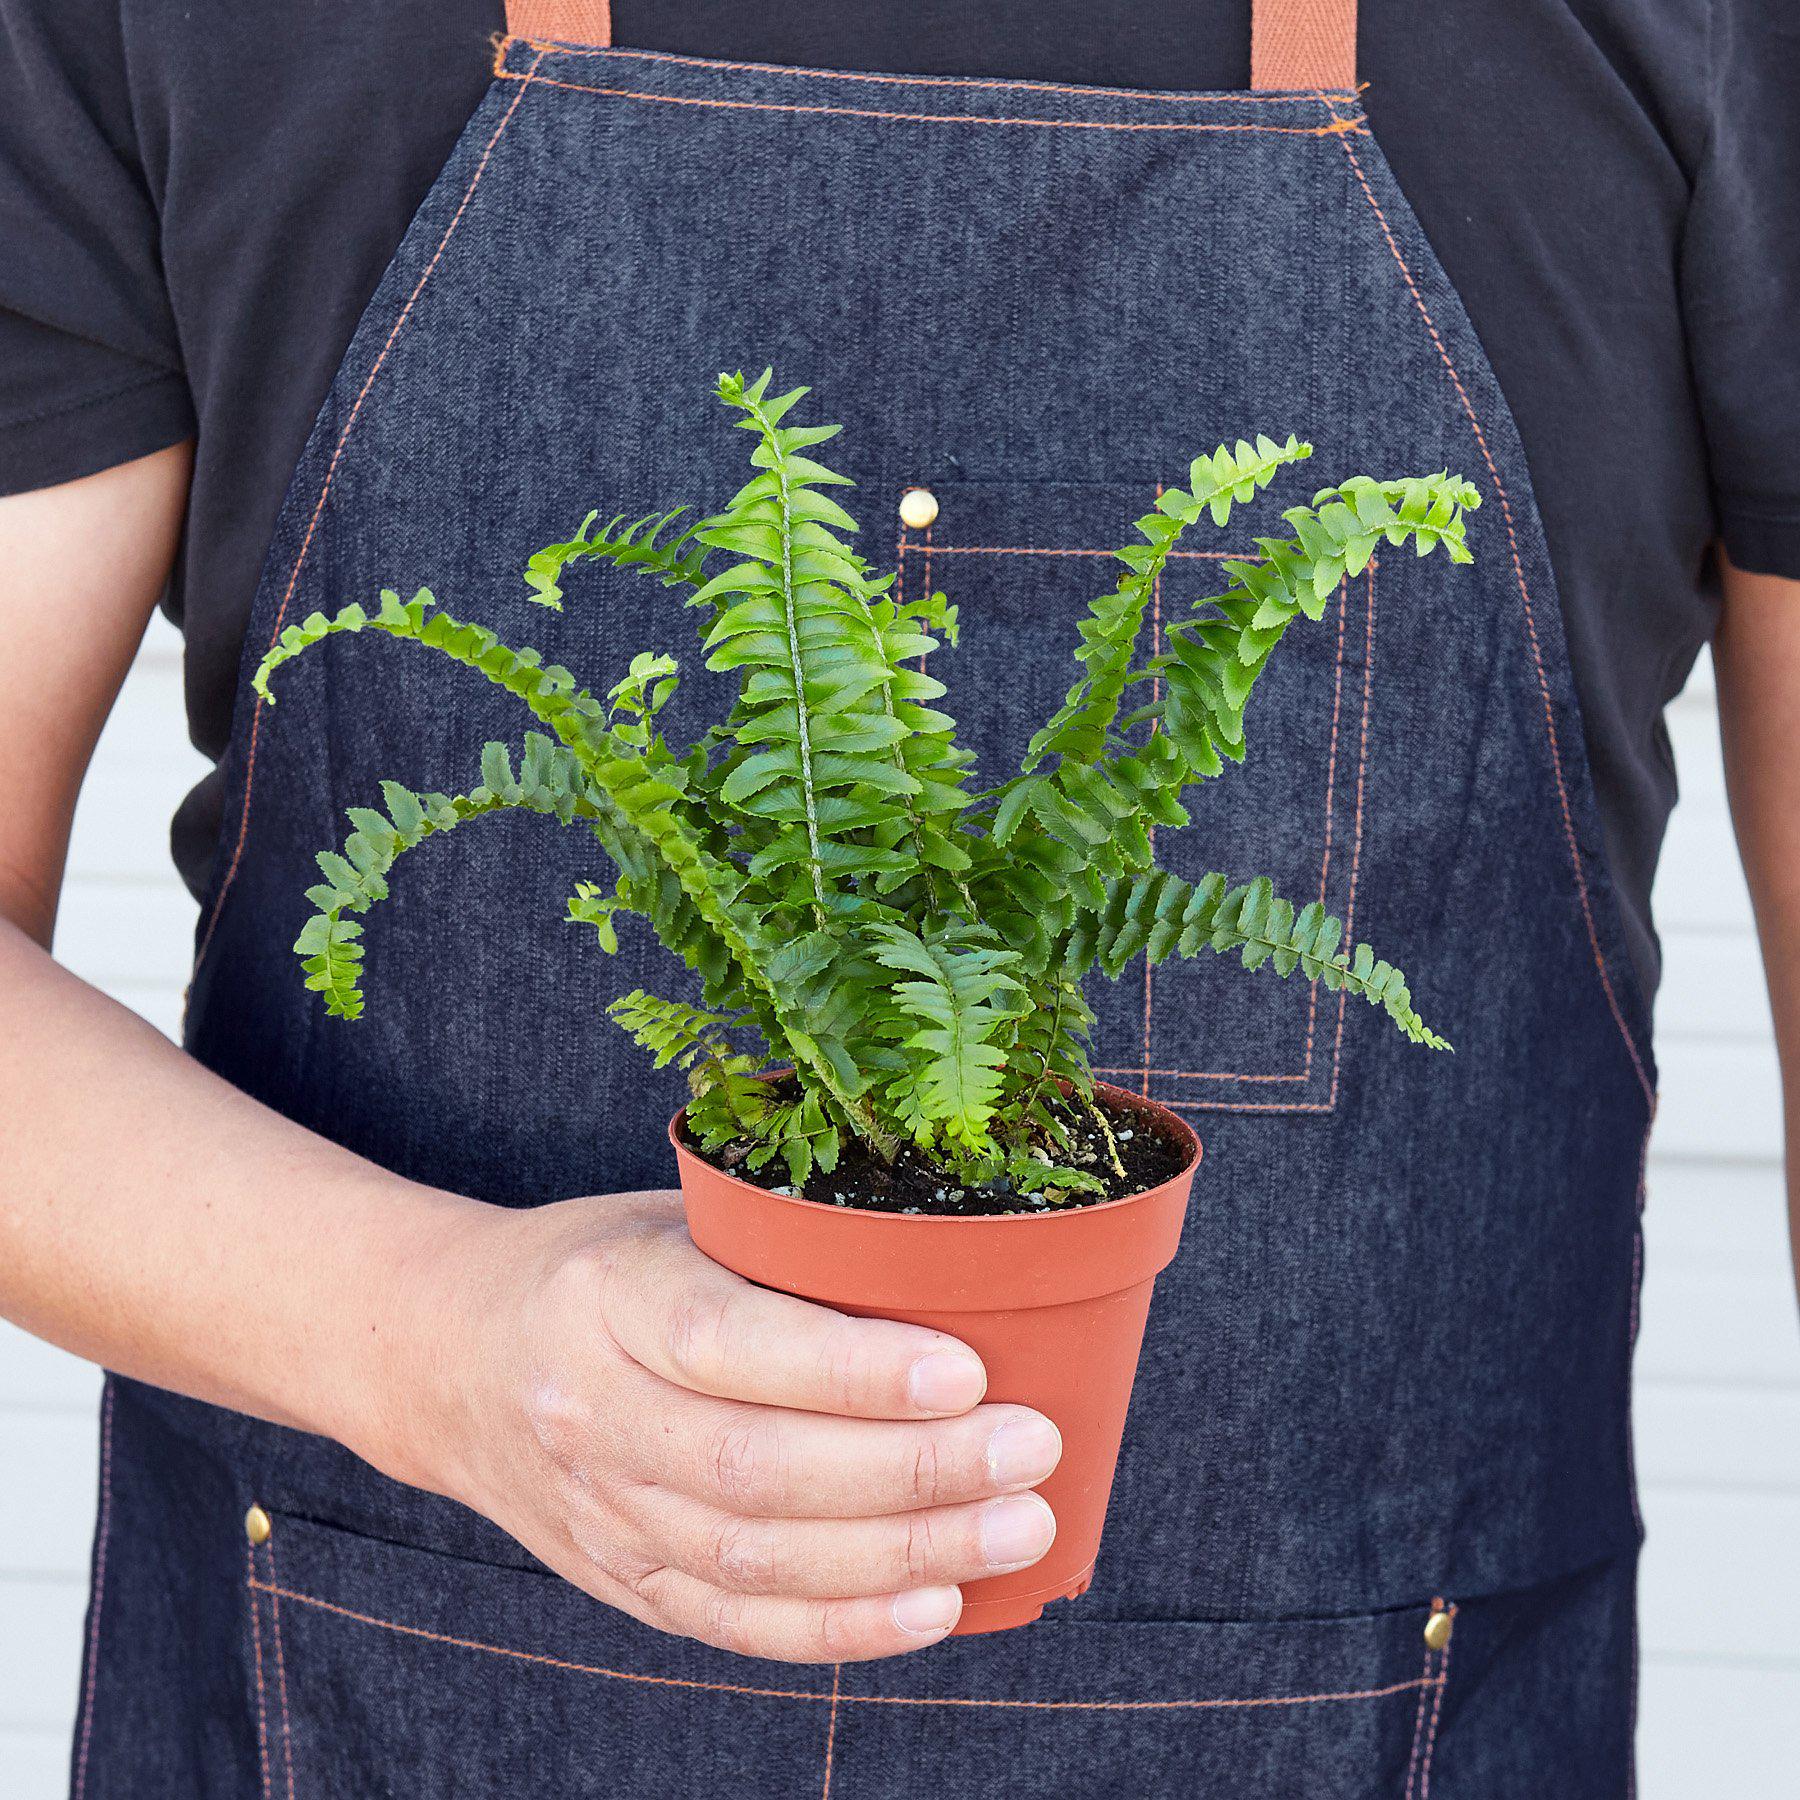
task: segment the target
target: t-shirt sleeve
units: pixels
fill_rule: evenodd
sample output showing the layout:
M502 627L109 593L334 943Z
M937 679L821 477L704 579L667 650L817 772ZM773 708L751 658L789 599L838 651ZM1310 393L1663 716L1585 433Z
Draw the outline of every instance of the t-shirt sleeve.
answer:
M1800 11L1764 0L1714 0L1710 65L1710 139L1697 174L1682 255L1683 300L1690 354L1707 442L1721 536L1733 563L1748 571L1800 579L1800 170Z
M21 492L77 478L163 448L193 433L194 416L160 263L157 194L137 140L129 63L118 0L0 0L0 493Z

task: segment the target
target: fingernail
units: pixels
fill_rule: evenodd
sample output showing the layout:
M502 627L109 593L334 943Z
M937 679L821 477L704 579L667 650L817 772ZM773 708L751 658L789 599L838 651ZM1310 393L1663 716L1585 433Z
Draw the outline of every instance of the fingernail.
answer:
M913 1364L909 1378L909 1393L913 1404L921 1410L942 1413L958 1413L970 1409L981 1400L986 1384L985 1370L977 1358L965 1351L941 1351L926 1355Z
M910 1591L898 1595L891 1604L892 1615L897 1627L910 1634L924 1636L938 1636L955 1624L960 1614L962 1602L960 1591L954 1587L937 1587Z
M1061 1435L1051 1421L1037 1414L1006 1421L993 1433L986 1450L992 1482L999 1488L1032 1487L1051 1473L1059 1462L1062 1446Z
M990 1568L1000 1570L1016 1568L1035 1562L1048 1550L1055 1534L1055 1519L1050 1507L1037 1495L1027 1494L996 1501L985 1509L980 1525L981 1548Z

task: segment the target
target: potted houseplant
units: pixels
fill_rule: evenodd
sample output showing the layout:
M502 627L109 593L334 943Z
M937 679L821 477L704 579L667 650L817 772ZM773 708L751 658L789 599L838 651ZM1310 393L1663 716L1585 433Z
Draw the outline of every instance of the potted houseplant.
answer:
M558 611L573 566L601 560L681 590L698 615L707 667L737 674L736 704L694 744L669 744L658 720L679 679L673 657L641 650L602 698L544 659L442 610L429 592L309 618L285 630L254 678L263 701L277 667L333 634L375 632L436 650L515 695L546 729L485 750L478 784L455 796L382 784L386 810L354 809L342 852L326 851L296 952L330 1013L351 1020L363 1009L361 924L400 854L474 816L520 807L590 831L618 868L613 887L579 886L568 912L612 951L620 915L638 915L698 978L699 1003L631 991L608 1010L658 1062L686 1070L692 1097L670 1127L694 1240L747 1278L846 1309L932 1324L966 1340L987 1362L992 1396L1036 1405L1064 1432L1064 1458L1044 1490L1060 1521L1052 1552L1030 1570L970 1585L960 1630L995 1630L1035 1619L1047 1599L1084 1590L1093 1566L1154 1278L1174 1254L1200 1145L1174 1113L1093 1079L1083 978L1118 975L1131 959L1216 952L1368 999L1417 1045L1448 1047L1415 1013L1405 979L1315 903L1296 908L1262 880L1187 882L1155 866L1151 830L1184 824L1183 792L1244 757L1244 713L1260 670L1292 622L1317 619L1383 541L1468 562L1462 515L1479 497L1461 478L1350 479L1284 511L1285 534L1257 539L1259 557L1223 563L1230 586L1166 629L1154 654L1139 642L1153 586L1181 535L1206 517L1217 527L1311 446L1261 437L1198 457L1187 487L1162 491L1073 636L1079 676L1010 779L981 791L924 655L958 636L956 613L940 593L902 601L849 543L857 527L829 490L849 484L812 454L837 428L787 422L805 388L774 396L769 374L720 376L716 394L752 437L753 478L718 514L685 524L685 509L581 530L529 559L530 599Z

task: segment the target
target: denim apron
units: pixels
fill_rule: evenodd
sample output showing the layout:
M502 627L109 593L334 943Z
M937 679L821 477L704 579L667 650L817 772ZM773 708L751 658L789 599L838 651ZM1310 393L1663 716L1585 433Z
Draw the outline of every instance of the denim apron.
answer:
M1319 481L1455 468L1482 487L1469 570L1388 550L1276 656L1253 703L1249 765L1196 794L1191 824L1158 845L1177 871L1266 871L1296 901L1316 897L1400 961L1455 1057L1425 1055L1340 997L1202 960L1137 970L1098 994L1102 1069L1193 1119L1208 1149L1180 1255L1159 1286L1095 1583L1030 1628L842 1668L762 1664L657 1634L563 1584L484 1519L384 1480L334 1444L112 1379L74 1790L78 1796L836 1796L1502 1797L1630 1792L1637 1522L1627 1424L1642 1153L1654 1093L1647 1029L1605 870L1552 566L1515 427L1470 323L1372 137L1355 89L1352 0L1261 0L1252 90L1203 94L793 70L609 48L603 4L516 10L487 94L368 308L292 481L261 583L245 669L287 621L415 584L606 686L641 647L685 656L672 739L719 715L724 695L692 653L692 618L652 583L585 573L560 618L524 606L523 558L584 514L721 503L745 477L742 442L707 399L714 371L742 367L815 383L872 557L961 607L964 647L935 653L986 773L1007 768L1071 680L1075 623L1150 495L1221 438L1296 430L1318 446L1311 469L1171 562L1156 627L1222 584L1217 564ZM683 972L643 934L610 959L557 920L576 881L607 874L591 841L524 816L488 820L408 862L370 926L370 1011L353 1027L326 1021L290 955L317 851L388 776L421 790L471 782L482 742L526 724L497 689L373 637L319 651L284 674L278 712L239 698L218 874L201 922L187 1042L200 1061L286 1114L411 1177L506 1205L672 1182L664 1122L681 1098L602 1014L629 987L688 993ZM929 527L903 525L899 497L922 486L939 502Z

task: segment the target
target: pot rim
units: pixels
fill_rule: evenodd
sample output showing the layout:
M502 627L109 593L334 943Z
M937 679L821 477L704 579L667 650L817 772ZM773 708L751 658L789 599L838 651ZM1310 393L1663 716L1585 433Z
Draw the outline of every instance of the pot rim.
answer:
M1021 1225L1117 1212L1165 1190L1171 1183L1188 1179L1204 1158L1203 1144L1194 1128L1164 1103L1106 1082L1095 1081L1095 1090L1117 1098L1128 1110L1153 1113L1175 1129L1175 1136L1186 1139L1191 1152L1178 1171L1151 1186L1114 1199L1075 1207L968 1215L910 1214L877 1208L832 1205L774 1192L717 1165L683 1140L681 1132L687 1109L685 1105L671 1118L667 1134L678 1158L689 1157L721 1179L770 1203L835 1217L856 1216L894 1221L902 1225L991 1227L1016 1223ZM790 1071L773 1071L764 1079L776 1079Z

